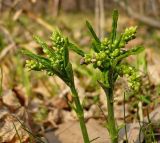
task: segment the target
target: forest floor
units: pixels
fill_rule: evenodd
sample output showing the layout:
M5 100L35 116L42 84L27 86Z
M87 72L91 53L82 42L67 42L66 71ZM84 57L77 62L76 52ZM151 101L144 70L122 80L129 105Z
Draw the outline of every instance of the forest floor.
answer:
M20 140L25 143L34 141L38 142L61 143L83 143L82 138L75 112L70 107L67 101L71 101L72 97L69 89L58 77L49 77L43 73L34 71L28 72L23 65L26 58L21 55L19 51L21 48L25 48L35 52L42 53L41 49L33 39L33 35L38 35L47 40L53 30L57 27L70 39L85 50L88 50L90 46L89 44L91 40L85 24L86 19L94 25L94 15L87 13L62 13L56 18L49 16L41 16L31 13L18 11L14 13L5 12L1 17L0 24L0 59L2 90L0 100L0 142L11 143L18 143ZM159 122L160 118L159 112L160 108L160 63L160 30L148 27L120 13L118 28L119 33L126 27L134 25L138 25L137 38L128 44L126 48L132 47L136 45L144 45L145 51L139 55L128 58L126 62L130 63L138 68L143 73L141 89L139 93L135 94L126 90L127 85L123 79L119 78L116 84L114 93L115 97L114 103L116 120L118 125L123 125L124 121L124 105L125 107L125 121L127 125L128 137L131 142L135 141L139 142L139 139L146 140L151 136L146 130L152 130L155 134L155 138L158 140L160 132ZM94 143L105 143L110 141L109 136L105 126L105 120L107 117L107 105L105 95L98 85L96 79L97 75L90 66L86 67L80 65L80 57L71 52L70 56L74 71L76 87L78 90L81 101L85 98L84 102L85 116L89 133L91 139L95 139ZM105 26L106 36L110 32L112 19L111 16L107 16L105 22ZM121 142L125 137L125 132L123 126L119 134ZM124 101L124 92L126 92L126 97ZM139 133L141 127L143 133Z

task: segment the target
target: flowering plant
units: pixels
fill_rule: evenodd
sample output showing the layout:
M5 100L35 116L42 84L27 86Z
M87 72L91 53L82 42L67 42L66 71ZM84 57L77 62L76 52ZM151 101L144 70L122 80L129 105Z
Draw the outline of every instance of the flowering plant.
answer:
M118 133L119 129L116 125L114 114L114 98L113 93L114 89L114 85L119 75L120 76L126 76L128 80L129 85L134 91L138 91L140 86L140 76L137 70L133 67L128 64L121 63L123 62L121 61L131 55L135 55L139 53L145 49L141 46L137 46L133 48L128 50L124 49L126 44L137 36L134 35L136 34L137 26L133 27L126 28L124 32L119 35L117 35L117 31L118 11L116 10L113 11L113 15L112 30L110 35L108 38L106 37L102 40L99 39L93 29L89 22L87 20L86 24L93 38L92 43L92 48L90 52L89 53L85 53L81 61L81 64L92 64L95 69L99 69L102 78L98 80L98 82L105 92L107 98L108 114L107 127L111 137L112 143L118 143Z

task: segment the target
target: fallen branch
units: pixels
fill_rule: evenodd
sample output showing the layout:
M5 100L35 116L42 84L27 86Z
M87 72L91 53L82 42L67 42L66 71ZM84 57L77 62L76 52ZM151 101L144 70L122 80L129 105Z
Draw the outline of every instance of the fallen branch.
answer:
M154 27L160 29L160 21L156 20L146 16L142 15L140 15L140 14L135 12L134 10L133 12L133 9L127 5L126 7L126 5L123 1L115 0L114 1L118 3L120 7L121 6L126 12L127 10L128 15L129 15L135 19L137 19L137 20L142 22L152 27Z
M0 62L1 64L2 60L9 52L10 51L15 47L15 44L13 43L11 44L4 48L4 49L0 54Z
M44 27L48 30L52 32L54 29L54 27L45 21L41 18L28 11L24 10L24 13L26 13L28 17L29 17L34 20L39 24Z
M3 49L0 54L0 64L2 60L6 55L7 55L9 51L14 50L12 49L16 47L16 45L12 37L11 36L11 35L7 29L1 25L0 26L0 31L2 31L4 33L5 37L8 41L9 45L8 43L8 46Z

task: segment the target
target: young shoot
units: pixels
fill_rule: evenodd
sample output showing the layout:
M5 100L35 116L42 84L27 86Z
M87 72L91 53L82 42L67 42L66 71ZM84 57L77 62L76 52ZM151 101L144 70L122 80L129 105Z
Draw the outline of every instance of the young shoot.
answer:
M97 36L89 22L87 20L86 24L93 38L92 43L92 47L91 52L87 53L85 53L81 61L81 64L92 64L95 69L99 69L102 78L98 80L99 85L102 87L105 92L107 100L107 109L108 111L107 126L112 142L113 143L118 143L118 136L119 126L118 128L115 121L114 110L114 95L113 97L114 86L116 81L119 76L126 76L128 80L128 84L134 91L138 91L139 90L140 82L140 76L138 72L135 68L128 64L122 63L122 60L126 58L131 55L135 55L139 53L145 49L141 46L137 46L131 49L126 50L125 45L130 41L136 37L135 35L137 30L137 26L133 26L125 29L124 32L119 35L118 36L117 31L118 11L114 9L113 14L112 30L109 37L105 37L104 39L100 40Z
M54 31L56 32L53 32L50 38L50 39L52 43L52 47L49 47L45 41L40 38L41 37L35 36L34 38L38 44L42 47L43 51L46 56L45 57L40 55L35 54L27 50L23 49L22 52L22 53L26 55L31 59L26 61L26 68L30 69L28 70L44 71L50 76L56 75L57 76L61 79L70 87L73 97L74 105L70 104L72 108L76 111L78 119L79 119L81 129L84 141L84 143L90 143L89 138L86 127L85 122L83 108L80 102L78 95L78 93L75 87L72 66L69 60L69 53L68 49L69 47L73 50L80 54L80 55L84 55L84 53L73 44L69 42L68 38L64 37L59 31Z
M47 74L51 76L55 75L62 79L70 88L73 96L74 105L71 104L72 108L76 111L80 124L83 137L85 143L90 143L85 123L84 116L83 108L80 102L77 91L75 87L73 74L72 65L69 60L69 48L81 56L82 56L81 64L92 64L94 68L99 70L101 77L98 81L99 84L103 89L106 95L107 101L107 107L108 112L107 123L106 125L110 135L112 143L118 143L118 134L119 128L116 124L114 113L114 94L113 96L115 82L119 76L126 76L128 80L128 84L134 91L138 91L140 86L140 76L138 72L135 68L128 64L122 63L123 59L124 59L131 55L135 55L139 53L145 49L141 46L137 46L127 50L125 49L125 45L130 41L136 37L137 26L133 26L125 29L124 32L118 35L117 31L118 11L114 9L113 14L112 30L109 37L105 37L104 39L100 40L97 36L89 22L86 22L88 28L93 38L92 43L92 47L91 52L87 53L84 52L72 43L58 31L53 32L51 37L52 47L49 47L44 40L37 36L34 37L38 44L40 44L42 48L44 53L46 56L37 55L27 50L22 50L24 55L25 54L31 59L26 61L26 67L30 70L42 71L46 71Z

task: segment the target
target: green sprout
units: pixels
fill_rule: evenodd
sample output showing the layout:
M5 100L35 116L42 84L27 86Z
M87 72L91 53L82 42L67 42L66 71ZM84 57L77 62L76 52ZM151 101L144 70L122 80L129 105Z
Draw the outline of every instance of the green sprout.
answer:
M126 76L128 80L128 84L135 92L139 90L140 84L140 76L137 70L133 67L128 64L121 63L123 62L121 61L131 55L135 55L139 53L145 49L141 46L137 46L133 48L128 50L124 49L125 45L137 36L135 36L137 29L136 25L135 27L126 28L124 32L119 35L117 35L117 31L118 11L114 9L113 13L113 17L112 30L110 36L101 40L98 38L92 27L88 21L87 20L86 24L93 38L92 43L92 47L91 52L87 53L85 53L81 61L81 64L92 64L95 69L99 69L102 78L98 80L98 82L105 92L107 100L108 111L108 115L107 126L112 142L113 143L118 143L118 136L119 126L118 128L115 121L114 110L114 95L113 97L114 86L116 81L119 76Z
M62 36L62 34L58 31L54 31L56 32L53 32L50 38L52 43L52 47L49 47L46 42L42 39L40 37L36 36L34 38L38 44L42 46L43 51L46 56L45 57L40 55L35 54L25 49L22 50L22 53L28 56L31 59L26 61L26 68L30 70L40 71L44 71L50 76L56 75L61 79L70 87L73 97L74 104L72 104L70 103L71 106L75 111L79 120L82 133L84 141L84 143L90 143L88 134L87 129L85 124L84 113L82 105L80 102L79 98L78 93L75 87L74 80L72 65L69 60L69 52L68 48L70 48L78 53L78 54L83 55L85 54L73 44L69 42L68 38Z
M135 55L139 53L145 49L141 46L137 46L131 49L126 50L125 45L130 41L135 38L137 27L126 28L124 32L118 35L117 36L117 31L118 11L114 10L113 14L113 18L112 29L110 36L100 40L97 36L89 22L86 22L88 28L90 32L93 37L92 44L92 48L91 52L87 53L84 52L72 43L58 31L53 32L51 37L52 45L53 46L49 47L46 42L37 36L34 37L37 42L42 46L43 51L46 56L41 56L24 49L21 51L31 59L26 61L26 66L29 70L44 71L51 76L55 75L62 79L70 88L72 93L73 97L74 104L70 104L72 108L76 111L80 124L83 137L85 143L90 143L85 123L83 107L79 99L78 93L75 87L74 80L72 65L69 60L69 49L72 50L81 56L82 55L81 64L92 64L95 69L99 69L102 78L98 79L99 84L103 89L106 95L107 101L108 118L107 119L107 126L111 139L112 143L118 143L118 136L119 128L116 124L114 113L114 97L113 93L116 80L120 77L126 76L128 80L128 84L136 93L140 87L140 77L139 73L135 68L128 64L121 62L126 58L131 55Z

